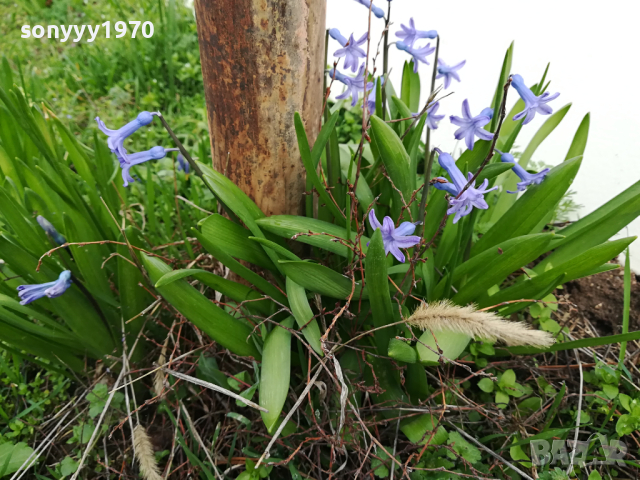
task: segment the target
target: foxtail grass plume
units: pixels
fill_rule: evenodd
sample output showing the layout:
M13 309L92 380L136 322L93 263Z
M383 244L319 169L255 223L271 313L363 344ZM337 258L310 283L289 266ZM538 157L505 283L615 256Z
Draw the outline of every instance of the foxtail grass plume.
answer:
M479 340L497 341L508 346L530 346L542 348L550 346L556 341L550 333L532 329L526 324L522 322L511 322L504 319L493 312L479 311L472 305L462 307L455 305L447 300L430 303L422 303L408 319L406 323L424 330L430 330L435 333L446 331L456 333Z
M164 394L165 390L165 375L161 368L158 368L154 375L153 388L156 395L160 397ZM169 337L167 337L162 348L159 356L157 362L159 367L163 366L166 362L166 353L168 345Z
M134 429L133 436L135 456L139 464L141 475L144 480L163 480L156 461L152 444L145 428L139 424Z

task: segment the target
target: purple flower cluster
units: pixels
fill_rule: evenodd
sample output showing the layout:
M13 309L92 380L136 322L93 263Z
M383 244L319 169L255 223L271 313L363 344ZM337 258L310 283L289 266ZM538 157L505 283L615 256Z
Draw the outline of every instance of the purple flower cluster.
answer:
M150 160L157 160L165 157L167 152L179 150L174 148L168 149L159 146L153 147L150 150L131 154L128 153L124 146L124 140L137 131L141 127L148 125L152 122L154 116L161 115L157 112L150 113L145 111L140 113L137 118L119 129L115 130L108 129L99 117L95 118L100 130L108 136L108 145L112 152L115 153L122 170L123 185L127 187L130 183L135 181L129 171L132 166L140 164Z
M433 39L437 38L438 34L436 30L422 31L416 29L415 23L413 18L411 18L408 26L401 24L401 31L396 32L396 36L401 39L402 42L412 48L418 39Z
M364 62L360 67L355 77L347 76L340 72L334 69L332 69L328 72L330 77L335 79L346 85L347 89L344 93L335 98L342 100L351 97L351 105L355 106L359 98L360 93L365 91L365 80L364 75L365 67ZM368 92L372 90L374 85L372 82L366 82L366 89Z
M380 229L382 234L383 241L386 254L391 253L399 262L404 263L405 257L400 249L405 249L410 248L420 243L421 237L412 235L416 229L416 224L409 222L404 222L396 229L394 223L391 217L385 216L381 225L378 220L373 209L369 212L369 223L374 231Z
M513 121L517 121L525 117L523 125L525 125L532 121L536 113L540 113L542 115L549 115L554 111L547 103L559 96L559 93L551 94L546 92L539 96L536 96L526 85L522 76L518 74L514 74L511 78L512 80L511 84L516 90L524 102L525 106L524 110L513 117Z
M479 187L475 188L475 181L468 185L474 175L469 172L466 179L464 175L459 169L451 155L440 150L436 149L438 153L438 161L441 167L447 172L453 183L448 182L445 178L437 177L434 184L435 188L445 191L451 195L449 202L450 207L447 211L447 215L456 214L452 223L457 223L461 217L468 215L474 207L485 210L488 209L488 205L483 195L498 188L499 187L488 188L488 178Z
M454 135L457 140L464 139L466 145L469 150L473 150L474 146L474 140L476 136L483 140L493 140L493 134L482 128L490 122L493 116L493 110L490 108L483 109L480 114L475 117L471 115L468 99L464 99L462 106L462 117L454 116L450 116L450 122L459 127L455 132Z
M443 60L439 58L438 61L438 73L436 79L444 78L444 88L448 89L451 83L452 79L454 79L460 83L461 80L457 72L466 64L466 60L452 66L447 65Z
M526 190L528 186L540 184L544 179L551 169L546 168L538 173L532 174L528 172L521 166L517 163L512 155L508 153L504 153L496 149L496 150L501 156L501 161L507 163L512 163L513 165L512 171L522 180L517 183L517 191L508 191L508 193L517 193Z
M366 58L366 53L360 46L364 44L368 39L368 31L356 41L352 32L348 40L343 36L337 28L333 28L329 30L329 35L339 43L343 48L339 49L334 52L334 56L338 58L345 57L344 68L349 69L353 72L357 71L359 64L359 59Z
M60 273L58 280L41 284L29 285L22 285L17 287L21 301L20 302L21 305L26 305L43 297L54 298L61 296L70 286L72 282L71 277L71 273L68 269Z
M439 151L439 163L447 173L450 181L440 176L431 180L435 187L450 194L448 215L455 215L453 222L456 223L475 208L489 209L484 195L499 187L488 188L490 183L486 179L477 188L472 173L463 175L450 154ZM493 119L495 109L487 107L473 117L466 98L462 103L462 116L450 115L450 122L458 127L453 134L457 140L463 140L468 150L473 150L476 139L487 141L495 140L495 134L486 128ZM402 24L395 34L398 39L395 43L398 49L407 53L412 57L414 74L421 63L429 65L428 57L437 50L431 43L421 46L416 44L422 39L438 39L437 30L419 30L413 18L406 24ZM346 91L336 98L341 99L351 98L351 105L355 107L361 93L365 91L368 110L373 114L376 109L376 84L385 85L385 77L380 77L370 82L364 75L365 65L361 64L353 78L331 68L329 75L346 86ZM381 228L386 252L391 253L400 261L404 262L404 256L400 250L418 244L420 238L409 235L415 230L416 225L406 222L396 229L392 219L386 216L381 225L372 211L368 219L374 229ZM524 109L513 117L514 121L523 120L523 126L532 121L536 114L549 115L554 111L549 105L559 94L542 93L538 96L526 85L522 76L514 73L511 77L511 84L524 102ZM366 33L357 39L353 33L347 38L334 28L328 34L342 46L333 55L345 59L344 67L355 73L360 60L366 61L367 53L360 47L370 39ZM517 163L509 153L500 153L502 162L513 163L513 171L520 179L515 193L523 191L530 186L540 184L548 174L549 168L536 173L530 173ZM441 58L437 58L436 79L442 79L444 89L448 89L456 82L461 82L460 71L466 64L466 60L449 65ZM437 101L428 106L425 124L429 130L436 130L446 115L437 115L441 103ZM384 18L384 12L369 0L355 0L371 10L377 17ZM416 112L413 117L420 115Z
M372 13L377 17L380 18L384 18L385 16L384 12L381 8L376 6L371 3L374 3L370 0L355 0L356 2L361 4L366 7L371 9Z
M431 47L429 42L425 47L413 47L401 41L396 42L396 47L400 50L404 51L410 54L413 58L414 65L413 69L414 73L417 73L420 62L430 65L426 58L435 51L435 47Z

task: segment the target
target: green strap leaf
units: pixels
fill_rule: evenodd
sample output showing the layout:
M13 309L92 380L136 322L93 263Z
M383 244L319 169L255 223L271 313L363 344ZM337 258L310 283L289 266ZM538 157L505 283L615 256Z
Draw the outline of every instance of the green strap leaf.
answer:
M215 243L223 250L231 256L251 263L258 266L274 271L278 271L266 252L260 244L250 240L251 232L245 228L218 214L214 214L205 219L201 224L201 232L210 242Z
M194 228L192 231L204 248L208 251L219 261L235 273L257 288L277 301L286 305L287 303L286 297L274 286L265 279L259 275L243 265L228 254L223 250L214 242L203 236L202 233Z
M275 325L264 341L261 375L259 389L259 405L269 411L267 412L260 411L262 418L269 433L273 433L276 427L287 397L290 383L291 357L291 334L286 328L293 327L293 318L289 317L280 323L284 328Z
M257 242L275 251L276 253L289 260L302 260L292 252L288 250L284 247L269 240L263 238L259 238L250 236L249 239L255 242Z
M590 248L600 244L611 238L640 215L640 181L636 183L593 212L559 231L562 236L552 241L552 247L556 250L541 262L541 269L552 263L557 264L569 260Z
M320 340L321 336L320 330L306 295L305 289L287 276L286 283L287 294L292 312L299 327L302 328L302 333L311 346L319 355L323 356Z
M162 276L156 283L155 287L161 287L187 277L192 276L205 285L238 303L244 302L248 300L254 300L244 305L251 310L255 310L263 314L267 315L271 314L271 308L272 302L249 287L221 277L208 271L197 269L182 269L169 272ZM265 300L263 301L254 301L256 300Z
M420 77L418 73L414 73L413 68L413 63L405 61L403 69L401 89L401 98L403 103L413 112L417 112L420 105L420 94L421 88Z
M281 260L280 264L285 275L290 278L299 285L312 292L338 299L346 299L350 296L352 289L352 281L345 276L325 266L313 263L301 261L287 261ZM356 282L351 299L356 300L360 298L361 290L360 282ZM368 298L368 293L366 287L362 293L362 298Z
M530 347L510 347L502 349L497 348L496 353L502 350L514 355L533 355L541 353L554 352L582 348L591 348L606 345L611 345L626 341L628 342L638 340L640 340L640 330L632 332L626 334L622 334L593 338L589 338L573 341L561 343L557 343L545 349L541 349Z
M594 269L614 258L632 243L637 237L634 236L607 242L589 249L565 261L558 258L544 264L539 264L533 269L537 274L552 272L562 272L566 274L564 281L565 283L578 278L596 273Z
M253 329L248 325L235 318L213 303L193 287L183 280L179 280L170 284L156 288L161 296L172 305L183 315L217 342L237 355L250 356L260 360L260 354L250 338ZM155 285L161 277L170 272L171 268L159 259L141 254L142 262L151 280Z
M209 185L215 193L219 200L238 217L247 227L255 237L266 238L255 221L266 216L251 199L237 186L230 180L222 174L214 170L208 166L198 162L198 164L203 173L204 179ZM265 250L266 253L276 268L278 258L272 250Z
M394 189L392 196L393 200L392 207L392 213L394 220L398 220L403 205L403 201L408 204L411 198L414 189L415 175L412 175L410 170L411 160L402 142L393 129L382 120L376 116L371 116L371 125L372 139L380 156L386 170L395 187L401 192L402 196ZM417 213L417 205L415 201L411 207L411 214L415 220ZM405 213L407 220L409 215Z
M565 161L579 156L583 155L586 148L590 124L590 113L587 113L580 124L573 139L570 147L566 157L565 156Z
M285 238L290 239L296 234L305 233L312 233L315 235L301 235L296 238L297 241L321 248L346 258L350 248L336 241L336 237L345 240L347 239L347 229L321 220L311 218L285 215L274 215L257 221L258 225L266 231ZM367 251L366 243L370 242L368 238L363 236L360 240L363 251ZM356 237L356 233L352 232L350 237L353 242Z
M552 133L569 111L571 103L563 107L551 115L540 128L536 133L521 156L518 162L522 167L526 169L533 154L544 140ZM493 209L491 218L495 222L505 214L516 201L516 195L509 195L504 193L499 197L498 202ZM515 191L520 180L515 173L511 172L502 180L503 191Z
M513 242L510 248L502 250L497 247L487 251L483 263L477 265L481 268L467 269L469 278L451 300L460 305L464 305L476 299L494 285L499 285L511 273L532 261L546 251L553 235L548 233L544 234L529 235L523 238L521 242ZM458 270L464 265L454 271L454 281L462 278Z
M390 295L389 290L389 282L387 276L387 260L384 247L381 230L379 229L374 232L366 258L365 265L365 280L369 295L374 326L378 328L393 322L394 320ZM377 347L379 354L385 354L388 350L389 341L394 335L394 328L384 328L374 332Z
M329 210L339 224L345 225L345 217L344 215L327 192L317 173L317 161L314 166L313 157L308 142L303 122L298 112L296 112L294 120L295 126L301 158L307 174L307 178L316 190L320 198L320 200ZM332 119L338 115L337 111L332 117ZM318 154L318 161L320 157Z
M472 256L477 255L489 248L493 247L506 240L531 233L548 213L562 198L571 185L581 164L582 156L563 163L552 169L541 184L528 187L526 191L515 203L487 232L473 247L471 251ZM504 192L500 198L509 194Z

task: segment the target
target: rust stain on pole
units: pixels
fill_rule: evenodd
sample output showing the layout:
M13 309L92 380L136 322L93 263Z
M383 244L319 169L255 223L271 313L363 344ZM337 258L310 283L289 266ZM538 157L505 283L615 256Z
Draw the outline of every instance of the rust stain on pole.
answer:
M297 110L306 122L310 143L315 140L322 111L325 18L326 4L325 0L196 0L195 4L214 168L224 173L257 203L265 214L298 214L302 211L305 174L300 158L294 126L294 114Z

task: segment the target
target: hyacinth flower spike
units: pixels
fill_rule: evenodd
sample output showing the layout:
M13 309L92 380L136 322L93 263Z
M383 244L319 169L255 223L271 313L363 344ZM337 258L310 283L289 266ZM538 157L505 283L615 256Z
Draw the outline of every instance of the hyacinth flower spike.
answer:
M412 47L401 41L396 42L396 47L401 50L406 52L412 55L414 62L414 73L418 73L418 68L419 62L425 63L426 65L430 65L426 58L429 55L433 53L436 49L435 47L431 47L429 42L425 47Z
M376 88L372 88L370 92L369 93L367 100L368 104L368 109L370 113L375 113L376 109ZM382 82L381 83L381 87L383 87L385 83L385 81L384 77L379 77L376 79L376 83Z
M41 284L29 285L22 285L17 287L21 301L20 302L21 305L26 305L43 297L54 298L61 296L70 286L72 282L71 277L71 272L65 269L59 276L58 280L51 282Z
M445 115L435 115L439 108L439 102L434 102L427 110L427 116L426 123L427 127L433 130L437 129L440 121L444 119Z
M542 115L549 115L554 111L547 103L553 100L559 96L559 93L551 94L546 92L539 96L536 96L526 85L522 76L515 74L511 76L512 80L511 84L516 90L524 102L525 106L524 110L513 117L513 121L517 121L525 117L526 117L523 123L525 125L532 121L536 113L540 113Z
M42 216L38 215L36 219L41 228L53 239L55 243L59 245L63 245L66 241L65 237L59 233L51 223L46 219Z
M334 69L332 69L328 72L331 78L334 78L347 86L347 90L342 94L336 97L339 100L345 99L351 96L352 99L351 106L355 106L359 98L359 94L365 90L365 85L364 74L365 66L364 62L360 67L355 77L349 77ZM366 90L369 91L373 88L374 84L371 82L367 82Z
M534 174L529 173L521 166L517 163L512 155L508 153L503 153L496 149L501 155L501 161L507 163L513 163L513 171L522 181L517 183L517 191L506 191L510 194L517 193L526 190L528 186L540 184L546 177L550 170L548 167L538 173Z
M155 146L149 150L128 155L129 163L123 163L123 160L119 157L122 169L122 177L124 181L124 188L135 181L130 174L130 168L150 160L157 160L165 157L167 152L173 151L177 151L180 149L174 148L166 149L160 146Z
M497 186L487 190L489 180L485 179L483 183L477 188L475 186L475 181L465 190L466 185L473 178L473 174L469 172L466 180L463 174L457 166L453 158L448 154L436 149L439 155L438 161L441 166L449 175L457 192L455 197L449 199L450 208L446 211L448 215L455 214L453 224L457 223L461 217L468 215L472 211L473 207L484 210L488 209L488 205L484 198L484 194L497 189ZM438 189L452 193L454 190L445 183L438 182L433 185ZM441 178L438 180L445 180Z
M493 110L490 108L485 108L478 116L473 117L470 110L468 100L464 99L462 106L462 117L454 116L450 116L450 122L459 127L454 133L455 138L459 140L464 138L466 146L469 150L473 150L474 144L474 138L477 137L483 140L492 140L494 135L482 128L490 122L493 116Z
M399 262L404 263L405 257L400 248L410 248L420 243L422 237L411 235L415 230L416 224L409 222L404 222L397 228L394 227L394 223L391 217L385 216L381 225L376 216L374 210L371 210L369 214L369 222L374 231L380 229L382 234L383 242L385 250L385 254L391 253Z
M361 58L366 58L366 52L359 46L366 42L368 38L368 32L366 33L356 41L352 33L348 40L342 35L338 29L333 28L329 30L329 35L337 41L338 41L343 48L339 49L334 52L334 56L340 58L345 56L344 68L349 69L353 72L356 72Z
M371 0L356 0L356 2L361 4L366 7L371 9L372 13L378 18L384 18L385 14L383 10L377 6L373 5Z
M462 81L461 80L457 71L461 69L466 63L466 60L452 66L447 65L443 60L439 58L438 61L438 74L436 77L436 79L444 78L444 88L448 90L453 78L459 82Z
M438 34L436 30L422 31L416 29L414 20L415 19L411 18L408 26L401 24L401 31L396 32L396 36L401 39L404 43L410 47L413 47L415 43L418 39L433 39L437 38Z
M457 196L459 192L455 185L447 180L443 177L435 177L432 181L435 188L439 190L447 192L450 196Z
M179 153L176 158L178 165L178 170L182 170L187 176L190 172L190 166L188 162L181 153Z
M137 131L141 127L148 125L152 122L154 116L159 114L156 112L151 112L143 111L138 115L136 119L128 123L119 129L113 130L107 128L102 120L98 117L95 118L96 121L100 130L109 137L107 143L111 151L123 159L127 164L128 162L127 153L124 147L123 143L125 139Z

